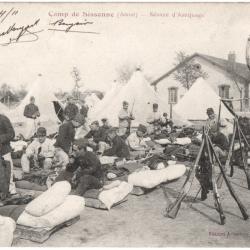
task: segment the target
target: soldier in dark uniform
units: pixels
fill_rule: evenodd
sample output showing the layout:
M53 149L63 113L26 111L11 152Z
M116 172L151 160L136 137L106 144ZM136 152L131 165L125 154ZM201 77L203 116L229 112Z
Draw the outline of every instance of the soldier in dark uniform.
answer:
M27 119L26 124L26 130L24 135L23 135L26 139L30 139L35 133L37 129L38 123L37 118L41 116L40 115L39 109L37 105L35 105L35 99L32 95L30 98L30 103L26 105L24 111L24 115Z

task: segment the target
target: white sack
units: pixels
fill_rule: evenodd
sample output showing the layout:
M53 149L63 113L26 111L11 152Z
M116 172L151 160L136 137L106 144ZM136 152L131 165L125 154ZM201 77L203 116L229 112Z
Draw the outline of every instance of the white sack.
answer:
M132 190L134 186L126 182L121 182L120 185L111 189L103 191L99 194L99 200L106 206L109 211L111 207L112 207L112 205L120 201L126 197Z
M0 247L10 247L12 243L13 239L13 235L16 227L16 223L15 222L12 218L8 217L0 216Z
M84 198L79 196L73 195L68 195L63 203L50 212L40 217L33 216L29 214L25 211L21 214L17 221L17 225L18 224L35 228L45 228L50 229L62 223L80 215L83 210L85 206L85 202Z
M132 185L147 188L152 188L164 182L176 179L180 177L185 173L186 169L185 165L181 164L177 164L175 165L171 165L166 168L158 170L147 170L133 173L128 176L128 183L131 183Z
M117 157L111 156L101 156L99 159L102 165L107 164L114 164L115 160L116 158L117 160Z
M191 143L191 139L189 137L185 137L183 138L176 138L176 142L175 143L182 145L186 145Z
M155 142L161 145L164 145L169 144L172 142L170 140L166 139L158 139L160 140L155 140Z
M60 205L65 201L65 199L70 192L71 190L71 186L69 182L65 181L61 181L56 183L46 191L28 204L25 209L25 211L31 215L36 216L38 217L46 214L54 209Z

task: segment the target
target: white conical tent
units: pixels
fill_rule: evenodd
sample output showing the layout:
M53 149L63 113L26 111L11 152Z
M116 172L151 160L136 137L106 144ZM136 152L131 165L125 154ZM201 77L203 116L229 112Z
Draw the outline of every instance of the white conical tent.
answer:
M184 96L174 107L173 110L179 115L184 118L188 120L205 120L208 118L206 112L207 108L213 108L218 115L220 103L220 98L205 80L200 77L192 86L188 92ZM233 117L222 102L221 109L221 118L233 119Z
M28 93L19 105L13 110L9 111L7 115L12 123L25 123L26 119L23 114L25 106L30 103L30 97L33 96L35 97L35 103L38 107L40 112L40 116L39 121L40 119L41 126L45 126L48 132L48 133L52 133L56 132L58 128L58 124L59 120L56 114L54 106L53 101L56 101L60 103L53 93L54 92L53 88L49 82L45 80L45 78L41 76L38 76L37 80L32 84L31 88Z
M92 120L98 120L101 115L102 117L102 113L103 111L113 100L122 88L123 85L115 82L113 82L111 87L110 90L106 93L101 101L97 103L93 109L89 111L89 118Z
M152 110L152 103L158 103L160 112L165 112L166 106L165 102L159 99L157 94L151 86L149 82L145 79L141 71L137 70L132 76L128 83L123 87L121 89L118 94L116 94L110 104L103 108L100 112L100 116L95 118L99 120L104 117L107 118L112 126L118 126L118 114L122 107L122 102L125 101L129 102L129 112L133 107L133 115L135 116L135 120L132 121L132 126L138 126L138 124L147 124L146 120Z

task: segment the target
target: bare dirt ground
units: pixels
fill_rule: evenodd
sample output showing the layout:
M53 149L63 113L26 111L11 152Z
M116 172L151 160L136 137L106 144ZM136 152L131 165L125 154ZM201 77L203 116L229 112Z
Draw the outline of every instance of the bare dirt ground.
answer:
M165 195L162 187L142 196L136 196L130 195L127 201L113 208L109 211L86 208L82 214L80 221L70 227L64 228L54 234L45 242L41 244L19 239L14 244L15 247L37 247L44 246L57 247L61 246L66 247L72 247L76 246L80 247L171 247L180 246L199 247L204 246L213 247L250 247L250 220L243 220L241 213L226 187L225 182L219 191L223 208L226 216L226 223L223 227L220 223L219 215L214 208L213 194L209 193L209 198L203 202L198 200L194 203L190 203L190 197L195 196L199 188L199 183L195 181L189 193L189 195L182 204L176 219L172 219L164 217L164 212L170 200L174 200L177 194L176 190L180 190L185 178L183 177L177 181L165 185ZM230 179L235 190L250 214L250 190L248 190L244 172L237 168L234 177Z

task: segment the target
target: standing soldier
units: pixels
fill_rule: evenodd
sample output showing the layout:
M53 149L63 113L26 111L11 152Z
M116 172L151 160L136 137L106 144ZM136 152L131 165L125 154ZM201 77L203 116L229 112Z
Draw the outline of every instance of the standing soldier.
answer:
M119 135L125 138L126 137L130 134L131 119L132 120L134 120L135 119L131 112L130 114L128 110L129 103L127 101L123 101L123 106L118 115L119 121Z
M31 96L30 98L30 102L29 104L25 106L24 113L24 115L27 119L27 125L24 137L27 139L30 139L35 133L36 132L38 123L37 118L41 116L40 115L39 109L37 105L35 105L35 100L34 96Z
M10 173L10 180L9 191L11 195L16 194L16 191L15 184L13 181L13 164L11 156L11 150L10 141L14 139L15 135L15 134L14 130L10 121L5 115L1 114L0 115L0 156L2 156L4 160L9 161L10 163L11 170Z

